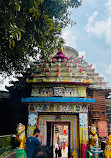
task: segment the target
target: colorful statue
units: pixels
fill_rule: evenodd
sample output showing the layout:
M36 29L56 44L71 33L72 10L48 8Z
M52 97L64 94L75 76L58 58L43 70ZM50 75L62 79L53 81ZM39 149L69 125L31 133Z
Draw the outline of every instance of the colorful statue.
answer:
M16 128L17 132L17 138L20 143L20 144L19 148L22 149L24 148L25 138L26 137L25 132L25 126L21 123L20 122L17 126L17 130Z
M98 146L98 137L96 133L96 131L97 133L96 128L94 124L92 124L91 129L91 134L89 135L89 139L90 147L93 146Z
M104 153L106 158L111 158L111 134L110 134L106 141Z
M72 157L74 158L78 158L78 153L75 148L72 153Z

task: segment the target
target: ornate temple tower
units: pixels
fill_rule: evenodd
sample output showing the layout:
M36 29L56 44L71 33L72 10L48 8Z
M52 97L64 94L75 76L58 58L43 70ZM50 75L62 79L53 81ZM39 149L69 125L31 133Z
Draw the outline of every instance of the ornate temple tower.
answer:
M94 122L97 126L98 121L105 120L107 119L106 114L106 102L105 104L106 91L108 91L107 84L108 83L104 82L102 77L99 77L99 73L97 73L90 63L89 65L85 60L83 56L81 57L78 56L78 52L74 49L69 47L64 47L64 54L62 47L57 54L52 57L51 61L44 61L40 60L32 64L30 69L27 70L27 76L26 80L27 84L31 86L31 96L22 98L22 102L28 106L29 115L28 126L28 136L30 136L35 128L35 127L39 127L42 133L44 144L52 146L54 145L53 138L54 126L55 124L68 125L68 154L70 158L70 153L71 149L80 149L82 139L88 140L88 124L90 125Z

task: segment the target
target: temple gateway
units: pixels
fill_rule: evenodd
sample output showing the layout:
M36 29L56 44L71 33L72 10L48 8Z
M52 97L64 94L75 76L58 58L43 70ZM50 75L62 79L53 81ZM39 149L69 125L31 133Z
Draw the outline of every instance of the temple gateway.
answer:
M75 150L80 151L81 145L82 140L88 140L88 124L95 123L95 126L99 121L107 119L106 114L105 96L108 91L106 87L107 87L107 83L103 81L103 78L99 76L99 73L95 72L95 69L91 67L93 66L85 61L83 56L81 57L78 56L78 52L74 49L69 47L64 47L64 52L62 47L57 54L52 56L50 60L46 61L42 61L34 62L31 66L27 71L26 76L27 89L30 89L30 96L28 92L28 96L22 99L22 103L28 107L28 119L27 136L31 136L35 128L38 127L41 132L41 139L45 145L53 146L54 147L56 143L66 141L67 151L67 157L69 158L71 153L72 149L77 149ZM101 97L103 99L102 102L100 101ZM63 133L64 137L60 137Z

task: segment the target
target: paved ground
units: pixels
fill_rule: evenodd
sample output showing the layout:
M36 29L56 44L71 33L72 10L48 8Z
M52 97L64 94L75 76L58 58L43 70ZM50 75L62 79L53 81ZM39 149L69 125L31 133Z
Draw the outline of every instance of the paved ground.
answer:
M68 157L68 147L67 147L63 150L62 148L62 157L60 158L64 158Z

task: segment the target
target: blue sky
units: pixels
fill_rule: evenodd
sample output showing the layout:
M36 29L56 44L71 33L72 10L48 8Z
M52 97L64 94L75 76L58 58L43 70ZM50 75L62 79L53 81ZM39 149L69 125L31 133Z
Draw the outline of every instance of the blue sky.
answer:
M92 64L96 71L100 73L100 76L104 76L104 80L109 82L110 88L111 86L111 0L83 0L82 4L79 8L75 9L70 9L72 13L71 15L71 19L75 21L77 23L73 27L69 26L63 30L62 37L65 38L66 44L67 45L72 47L76 49L80 54L85 56L85 60L90 64Z
M76 25L72 27L70 26L64 29L62 35L63 37L66 41L66 45L70 46L76 49L79 53L79 54L84 56L86 61L90 64L92 64L96 71L100 73L100 76L104 76L105 80L105 81L109 81L109 85L111 88L111 0L83 0L82 4L79 8L75 9L70 9L72 13L71 18L72 20L76 21ZM4 90L6 90L1 75L0 78L0 87ZM4 79L4 83L9 85L8 81L11 80L18 80L12 77Z

